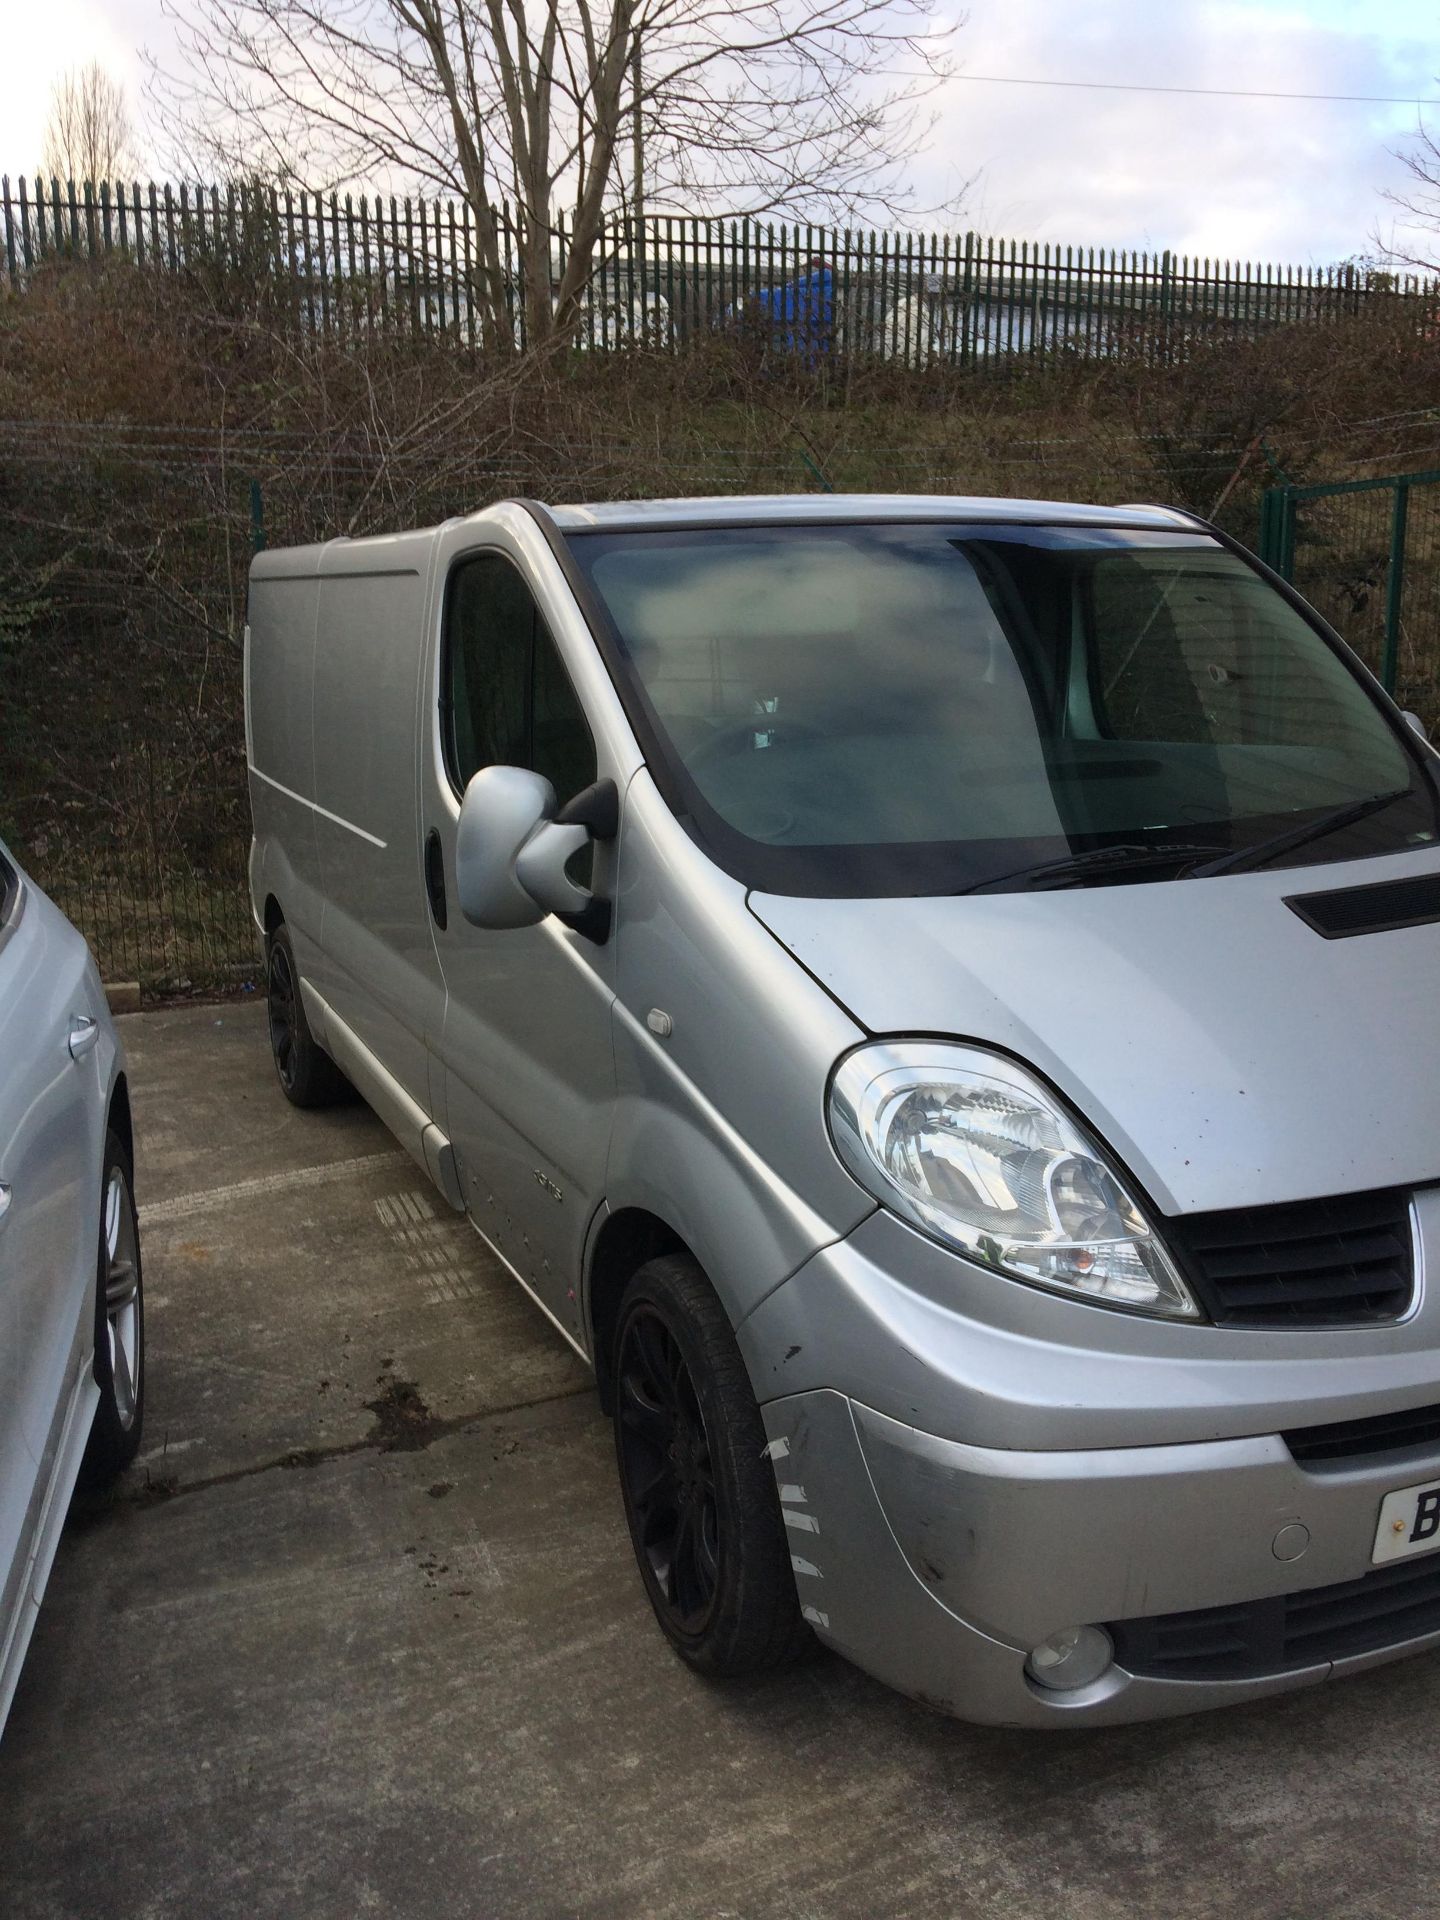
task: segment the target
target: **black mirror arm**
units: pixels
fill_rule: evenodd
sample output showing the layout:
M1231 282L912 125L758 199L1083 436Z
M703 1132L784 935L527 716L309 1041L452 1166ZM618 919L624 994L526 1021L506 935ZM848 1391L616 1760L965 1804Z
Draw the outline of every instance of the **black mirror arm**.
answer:
M619 824L619 798L616 783L608 778L596 781L574 796L555 816L555 825L584 827L594 840L609 841L617 837ZM557 916L564 925L596 944L605 944L609 937L612 921L612 906L609 900L594 895L578 912L561 912Z
M584 908L574 912L558 912L555 917L569 929L598 945L604 945L609 937L612 921L612 905L608 899L593 895Z
M617 837L619 822L619 798L616 783L609 778L596 781L574 796L555 816L555 824L584 826L595 840L608 841Z

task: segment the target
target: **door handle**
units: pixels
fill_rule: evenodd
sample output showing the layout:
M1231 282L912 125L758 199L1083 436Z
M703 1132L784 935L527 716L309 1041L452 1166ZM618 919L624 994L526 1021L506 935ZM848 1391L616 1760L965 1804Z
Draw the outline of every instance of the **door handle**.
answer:
M426 889L433 918L439 930L446 930L448 918L443 853L439 832L432 828L427 837L424 853L424 868Z
M0 1227L4 1224L10 1210L12 1198L12 1187L7 1183L0 1180Z
M91 1051L98 1041L100 1028L97 1021L92 1017L85 1015L73 1015L71 1019L68 1044L71 1057L77 1061Z

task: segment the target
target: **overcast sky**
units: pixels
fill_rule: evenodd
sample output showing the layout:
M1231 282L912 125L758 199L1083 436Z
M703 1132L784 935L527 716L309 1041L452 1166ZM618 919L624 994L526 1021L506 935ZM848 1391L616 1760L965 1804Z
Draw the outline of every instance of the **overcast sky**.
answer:
M938 200L975 175L961 224L998 235L1110 247L1162 247L1223 257L1325 262L1373 250L1375 233L1394 218L1381 193L1404 179L1392 151L1415 125L1415 107L1084 91L988 84L958 79L940 93L935 143L917 181L923 194ZM1177 86L1440 99L1440 0L1078 0L974 0L955 47L968 74ZM168 30L158 0L47 0L45 5L9 6L0 83L0 171L33 170L38 159L50 88L63 67L96 57L126 83L137 109L141 102L141 45L164 56ZM1440 106L1428 115L1440 130Z

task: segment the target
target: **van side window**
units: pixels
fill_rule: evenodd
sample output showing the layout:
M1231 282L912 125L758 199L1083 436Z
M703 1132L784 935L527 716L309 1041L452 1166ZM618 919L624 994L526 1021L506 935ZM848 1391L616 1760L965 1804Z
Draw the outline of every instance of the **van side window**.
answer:
M527 585L513 565L500 554L485 553L461 563L451 575L447 604L442 699L447 767L456 786L461 792L474 772L487 765L519 765L549 778L561 805L596 779L596 750L584 713Z
M1094 661L1105 731L1114 739L1200 742L1208 737L1200 696L1185 648L1192 609L1186 605L1188 582L1176 589L1179 570L1172 565L1170 576L1128 554L1105 558L1092 569L1090 586L1094 629Z
M1286 605L1259 577L1231 566L1222 552L1175 557L1143 552L1103 555L1092 569L1091 596L1099 687L1096 707L1111 738L1209 745L1271 745L1336 751L1349 745L1349 684L1333 673L1318 671L1312 642L1297 643L1298 626Z

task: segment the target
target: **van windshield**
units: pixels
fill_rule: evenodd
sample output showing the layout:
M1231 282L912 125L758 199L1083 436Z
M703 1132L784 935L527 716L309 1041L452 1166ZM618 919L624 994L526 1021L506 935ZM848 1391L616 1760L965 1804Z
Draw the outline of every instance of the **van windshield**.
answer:
M732 874L765 891L878 895L1166 878L1232 854L1288 866L1431 844L1437 834L1436 801L1415 744L1407 742L1340 651L1243 559L1202 533L969 523L733 527L686 531L569 535L569 547L597 602L601 633L661 789L693 834Z

